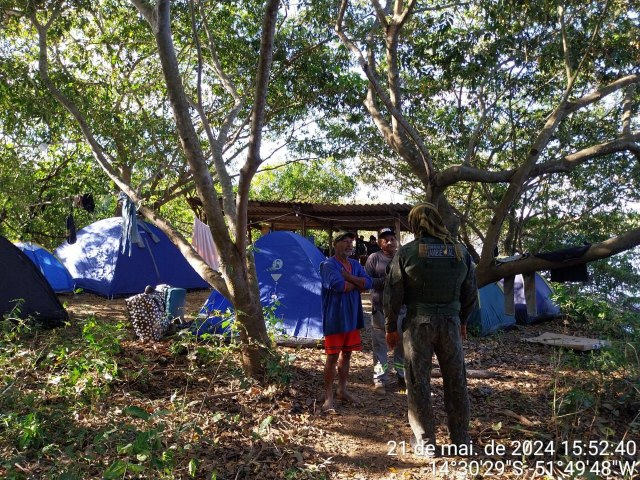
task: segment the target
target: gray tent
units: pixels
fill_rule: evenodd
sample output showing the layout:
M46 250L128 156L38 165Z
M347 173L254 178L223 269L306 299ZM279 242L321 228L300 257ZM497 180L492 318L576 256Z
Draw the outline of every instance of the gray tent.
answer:
M13 311L15 315L20 318L32 317L48 326L58 326L68 319L68 315L47 280L30 259L17 247L0 235L0 290L0 315L5 316Z

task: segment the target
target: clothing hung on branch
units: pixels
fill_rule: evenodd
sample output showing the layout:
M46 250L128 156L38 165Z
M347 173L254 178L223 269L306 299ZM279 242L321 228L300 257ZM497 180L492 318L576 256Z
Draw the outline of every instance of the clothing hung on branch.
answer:
M73 206L76 208L82 208L92 214L95 210L95 203L92 194L88 193L89 194L77 195L73 196Z
M536 317L538 313L537 310L536 287L535 282L536 272L532 272L530 273L522 274L527 315L531 317ZM505 311L505 315L515 315L515 303L514 292L515 276L509 276L504 278L504 289Z
M589 280L588 275L587 266L585 262L584 264L551 269L551 281L560 283L567 282L586 282ZM536 257L555 262L567 262L582 257L590 248L591 244L586 244L582 246L572 247L550 252L542 252L535 254Z
M196 217L194 221L192 233L192 244L194 248L207 264L215 270L219 270L219 264L217 250L214 243L211 231L208 225L203 222Z

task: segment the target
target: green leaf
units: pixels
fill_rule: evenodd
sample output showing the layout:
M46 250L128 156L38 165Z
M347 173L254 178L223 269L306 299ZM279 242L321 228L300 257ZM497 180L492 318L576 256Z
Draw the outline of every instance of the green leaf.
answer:
M135 406L128 406L122 411L126 414L133 417L138 418L145 420L149 420L151 416L147 411L139 407Z
M135 473L141 473L145 471L146 470L145 466L137 464L129 463L127 466L127 470L132 472Z
M125 474L127 470L127 462L122 460L118 459L110 465L104 473L103 476L104 480L122 478Z
M127 454L131 453L134 449L134 444L132 443L130 443L124 446L118 446L117 449L116 448L118 454Z
M216 423L225 418L225 417L224 413L220 412L216 412L213 417L212 419L213 423Z
M189 475L194 478L197 471L197 461L194 459L189 460L188 469Z
M261 435L265 433L267 429L272 422L273 420L273 416L269 415L271 416L266 417L261 423L259 427L258 433L261 434Z

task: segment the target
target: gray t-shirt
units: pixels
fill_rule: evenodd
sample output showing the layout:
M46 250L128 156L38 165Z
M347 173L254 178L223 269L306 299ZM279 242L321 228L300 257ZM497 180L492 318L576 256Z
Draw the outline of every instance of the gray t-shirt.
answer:
M393 257L385 255L383 251L379 251L370 255L367 260L365 266L365 271L373 279L373 287L371 291L371 297L372 309L375 311L383 311L383 293L387 268Z

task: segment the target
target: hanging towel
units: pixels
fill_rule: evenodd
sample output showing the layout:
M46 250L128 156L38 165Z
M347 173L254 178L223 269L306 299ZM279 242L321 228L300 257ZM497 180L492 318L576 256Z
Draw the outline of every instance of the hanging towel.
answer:
M538 313L537 311L536 288L535 280L536 274L535 272L523 273L523 279L525 298L527 313L528 317L537 317Z
M563 262L571 260L582 257L589 249L591 246L590 244L586 244L581 246L567 248L550 252L541 252L534 254L537 257L550 261L559 262Z
M569 282L589 282L589 277L587 268L587 264L583 264L574 266L555 269L551 269L551 281L560 283Z
M515 281L515 276L504 277L503 287L504 289L504 306L505 314L511 316L515 315L514 285Z
M131 256L132 250L132 243L136 243L139 247L144 248L145 246L143 241L138 231L136 212L136 208L134 203L130 199L124 192L120 192L118 199L122 204L122 216L123 220L121 242L121 252L125 253L128 244L129 248L128 256Z
M210 267L215 270L219 270L219 266L218 255L209 226L195 217L194 222L192 236L192 244L194 248Z
M522 274L524 295L527 312L528 317L537 317L537 305L535 279L536 275L534 271L530 273ZM504 277L503 289L504 287L504 307L506 315L515 315L515 276Z
M91 193L86 194L82 195L81 200L82 208L87 211L91 213L95 212L95 202Z

